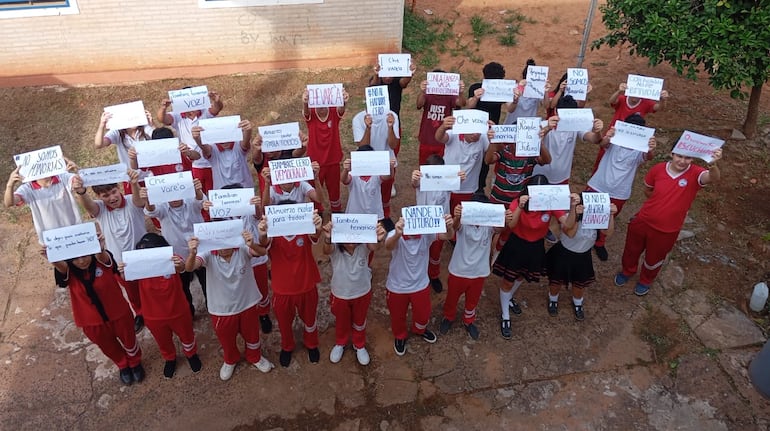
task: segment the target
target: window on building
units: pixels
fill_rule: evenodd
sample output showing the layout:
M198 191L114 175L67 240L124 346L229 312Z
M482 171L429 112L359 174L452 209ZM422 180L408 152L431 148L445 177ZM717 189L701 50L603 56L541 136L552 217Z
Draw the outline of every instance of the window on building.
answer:
M41 16L63 15L78 14L79 12L76 0L0 0L0 18L15 18Z
M220 8L243 7L261 6L280 5L314 4L319 4L325 2L322 0L198 0L199 7L204 8Z

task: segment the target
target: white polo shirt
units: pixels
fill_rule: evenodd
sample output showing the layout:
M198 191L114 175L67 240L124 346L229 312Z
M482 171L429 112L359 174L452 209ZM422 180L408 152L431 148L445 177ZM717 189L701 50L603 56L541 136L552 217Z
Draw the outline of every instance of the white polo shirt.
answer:
M448 266L448 271L453 275L464 278L476 278L489 276L490 272L490 264L489 260L491 240L494 234L494 228L487 226L481 226L462 224L456 232L456 244Z
M368 260L369 250L366 244L358 244L351 255L346 251L340 251L338 246L334 243L334 250L330 256L330 260L332 268L332 275L330 283L331 291L334 296L341 299L353 299L366 295L371 289L371 283L372 271L368 264Z
M261 300L262 296L258 289L251 267L248 247L244 244L234 251L229 262L213 251L198 254L196 258L206 267L207 297L207 307L210 314L220 316L228 316L237 314L255 305Z
M108 208L102 200L93 200L99 209L99 213L95 218L100 223L105 239L107 249L112 253L118 263L122 263L122 252L127 251L134 250L137 243L146 233L145 221L143 208L135 206L132 200L132 195L125 195L123 207L114 209Z
M185 258L189 255L188 239L194 234L194 224L204 222L201 212L203 205L203 200L189 199L185 199L180 207L171 207L168 202L156 204L154 212L145 210L145 214L150 217L158 218L160 222L163 236L173 248L174 253Z
M191 129L198 125L199 119L213 118L208 109L203 109L200 116L191 121L189 118L182 118L180 114L173 112L168 113L172 118L172 122L171 126L176 129L181 143L187 144L187 146L201 154L200 158L192 161L192 167L197 168L211 168L209 161L202 156L202 151L193 138Z
M460 165L460 169L466 172L466 180L461 182L460 189L454 193L473 193L477 188L477 180L481 171L481 167L484 162L484 155L490 143L486 134L481 134L480 139L476 142L470 143L464 140L461 140L459 135L450 132L448 141L445 145L444 160L446 165Z
M386 289L394 293L405 294L417 292L427 288L429 281L427 272L429 260L429 250L431 243L437 239L437 234L425 234L405 240L403 236L398 239L397 245L393 250L386 282ZM395 229L389 232L388 237L395 236Z
M370 176L367 182L360 177L353 176L351 182L348 186L349 192L346 209L346 213L351 214L376 214L379 221L384 218L384 212L381 193L381 177L377 176Z
M550 152L552 159L550 164L544 165L535 165L533 171L533 175L537 175L541 174L546 176L551 184L559 184L570 179L573 159L577 138L584 136L587 132L560 132L557 130L551 130L546 135L542 143Z
M211 145L211 153L208 160L212 167L213 189L220 189L225 186L238 183L244 188L254 188L254 180L247 160L248 152L241 147L241 141L236 141L231 150L221 150L217 144Z
M31 210L33 222L40 244L44 244L42 233L47 230L78 224L82 222L78 205L71 193L72 189L71 185L74 174L64 173L55 177L49 187L42 187L33 182L24 183L19 186L14 193L20 198L22 204L27 204Z
M588 181L588 186L599 192L608 193L611 198L626 200L630 198L634 179L638 166L644 162L644 153L642 152L610 144L600 162L595 173Z

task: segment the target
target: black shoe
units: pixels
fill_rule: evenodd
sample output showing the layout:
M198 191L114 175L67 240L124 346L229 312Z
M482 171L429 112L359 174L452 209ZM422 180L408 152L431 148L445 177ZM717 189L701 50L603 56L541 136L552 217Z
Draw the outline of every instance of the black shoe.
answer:
M135 382L142 382L145 377L145 371L142 365L140 364L135 367L131 368L131 373Z
M473 340L478 340L480 335L480 333L478 329L475 325L474 323L469 323L471 324L464 325L465 329L469 335Z
M582 321L586 318L585 317L582 305L574 305L573 308L574 308L575 320L578 321Z
M440 279L436 278L431 278L430 281L430 285L431 285L434 292L439 293L443 291L443 285Z
M135 333L139 333L144 327L144 320L142 315L136 315L134 321L134 327Z
M511 339L512 335L511 322L510 320L501 320L501 334L503 338L507 340Z
M194 353L194 355L188 358L187 359L191 369L194 373L198 373L202 368L202 364L200 359L198 355Z
M290 365L292 357L292 352L290 351L281 350L281 352L279 356L279 362L282 367L287 367Z
M442 335L446 335L450 329L453 323L454 322L449 320L445 318L440 322L439 333Z
M554 301L549 301L548 308L548 314L552 317L554 317L558 315L558 302Z
M163 374L166 379L169 379L173 377L175 373L176 367L176 360L170 360L165 362L164 368L163 370Z
M406 339L395 339L394 345L394 349L395 351L398 356L403 356L406 352Z
M520 306L516 300L512 299L509 302L509 308L511 312L515 315L521 315L522 311Z
M424 340L428 343L435 343L437 340L437 336L431 331L427 329L421 335Z
M318 348L313 348L308 350L308 354L309 360L312 363L318 363L320 359L320 352Z
M126 367L127 368L120 369L119 374L121 382L125 385L131 385L133 381L133 377L130 368Z
M599 260L602 261L607 261L608 259L608 252L605 246L594 246L594 249Z
M272 332L273 325L271 319L269 315L264 315L259 317L260 324L263 334L268 334Z

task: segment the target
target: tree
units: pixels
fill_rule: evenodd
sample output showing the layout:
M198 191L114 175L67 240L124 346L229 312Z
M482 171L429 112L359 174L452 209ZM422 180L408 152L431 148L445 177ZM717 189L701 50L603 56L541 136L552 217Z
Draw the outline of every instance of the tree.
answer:
M609 33L592 43L592 50L607 44L611 47L628 43L630 55L646 56L652 66L665 62L670 64L679 74L693 80L697 79L697 73L703 70L709 75L709 84L716 89L729 89L733 98L745 98L744 88L750 88L749 104L743 128L744 133L748 138L756 135L759 104L763 84L770 79L770 0L672 0L650 1L628 0L607 0L606 4L600 7L603 22Z

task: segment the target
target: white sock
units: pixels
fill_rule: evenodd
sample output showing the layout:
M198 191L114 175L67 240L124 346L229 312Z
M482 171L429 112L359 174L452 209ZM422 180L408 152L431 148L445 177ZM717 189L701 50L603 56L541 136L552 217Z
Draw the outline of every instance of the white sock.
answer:
M524 280L522 279L517 279L512 285L511 295L512 297L521 286L522 285Z
M549 293L549 301L552 302L558 302L559 296L558 294L554 295L550 295Z
M583 298L577 298L573 297L572 299L575 306L582 306L583 300Z
M513 297L513 291L507 291L500 290L500 302L502 314L502 320L510 320L509 302Z

